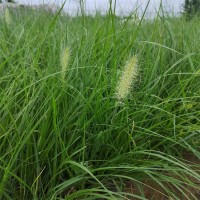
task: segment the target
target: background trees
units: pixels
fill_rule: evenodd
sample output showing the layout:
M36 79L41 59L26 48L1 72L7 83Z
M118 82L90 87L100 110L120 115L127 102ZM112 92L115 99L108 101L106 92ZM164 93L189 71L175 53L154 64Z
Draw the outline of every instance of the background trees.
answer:
M184 7L184 12L188 18L190 18L196 15L199 15L200 13L200 0L185 0Z
M13 0L5 0L5 2L12 3L16 2ZM0 3L4 3L2 2L4 1L0 0Z

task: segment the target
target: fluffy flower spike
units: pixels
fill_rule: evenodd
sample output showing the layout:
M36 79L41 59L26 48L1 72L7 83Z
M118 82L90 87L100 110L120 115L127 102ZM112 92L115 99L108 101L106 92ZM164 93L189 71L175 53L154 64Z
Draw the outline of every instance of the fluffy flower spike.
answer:
M136 56L134 56L130 58L125 66L116 89L116 94L117 98L120 102L126 98L130 91L132 84L135 80L138 74L138 60Z
M61 74L62 81L63 79L63 82L65 77L66 71L68 67L70 56L70 52L69 48L66 48L62 50L61 53L60 61L61 69L62 73Z
M5 14L4 12L5 21L8 26L11 24L12 20L10 14L10 12L8 8L5 8Z

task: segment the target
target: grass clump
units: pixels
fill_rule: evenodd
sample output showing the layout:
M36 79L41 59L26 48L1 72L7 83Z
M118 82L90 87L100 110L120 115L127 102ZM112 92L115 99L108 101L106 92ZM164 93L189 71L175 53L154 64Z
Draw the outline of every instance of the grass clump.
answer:
M0 199L150 199L148 191L153 195L156 190L159 199L165 198L172 199L197 199L200 178L199 165L183 156L186 151L190 157L199 158L200 130L200 94L199 69L200 65L198 31L199 20L188 22L178 18L166 18L159 16L153 21L142 21L136 26L121 25L120 19L110 13L105 16L98 15L94 17L75 18L54 16L41 12L28 12L22 9L18 12L14 10L10 12L13 21L12 26L7 26L4 19L0 19L0 100ZM120 79L120 67L127 61L127 56L136 54L140 59L140 73L138 73L138 59L134 56L127 63ZM116 92L119 100L126 99L122 106L116 103ZM61 52L65 43L68 47ZM137 76L137 82L133 83Z

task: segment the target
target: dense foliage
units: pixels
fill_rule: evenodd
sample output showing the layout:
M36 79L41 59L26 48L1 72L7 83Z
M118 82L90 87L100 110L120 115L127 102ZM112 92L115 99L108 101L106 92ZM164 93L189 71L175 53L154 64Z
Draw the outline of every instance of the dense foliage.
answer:
M184 8L184 12L189 19L190 19L196 15L199 15L200 13L200 0L185 0Z
M200 61L199 20L194 20L189 23L183 19L158 17L152 21L145 20L135 23L131 18L123 23L111 13L105 16L86 17L68 17L52 16L46 13L32 11L21 8L18 13L16 9L0 18L0 159L0 199L16 200L39 199L37 200L56 199L78 200L83 199L147 199L146 187L152 192L158 191L159 199L165 198L170 199L198 199L195 195L199 190L198 182L200 181L199 166L184 160L183 154L187 152L192 156L199 158L200 132ZM128 73L123 73L124 66L133 69L127 61L135 55L137 56L138 64L137 78L133 84L127 97L120 102L116 97L116 90L122 73L126 77ZM131 62L136 63L135 58ZM67 64L64 68L62 63Z

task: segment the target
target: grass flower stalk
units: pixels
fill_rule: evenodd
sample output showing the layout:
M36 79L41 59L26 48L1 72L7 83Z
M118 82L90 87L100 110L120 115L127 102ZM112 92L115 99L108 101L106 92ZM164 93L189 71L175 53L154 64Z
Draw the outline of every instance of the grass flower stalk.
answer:
M116 90L116 96L119 102L120 102L126 98L129 93L131 89L131 87L136 78L138 74L138 61L136 56L132 56L134 57L131 57L125 66L121 76L118 83Z
M70 49L68 48L64 48L61 52L60 62L61 68L61 78L64 82L66 71L68 67L70 56Z
M7 8L6 7L4 15L6 24L9 26L11 24L12 20L9 9Z

